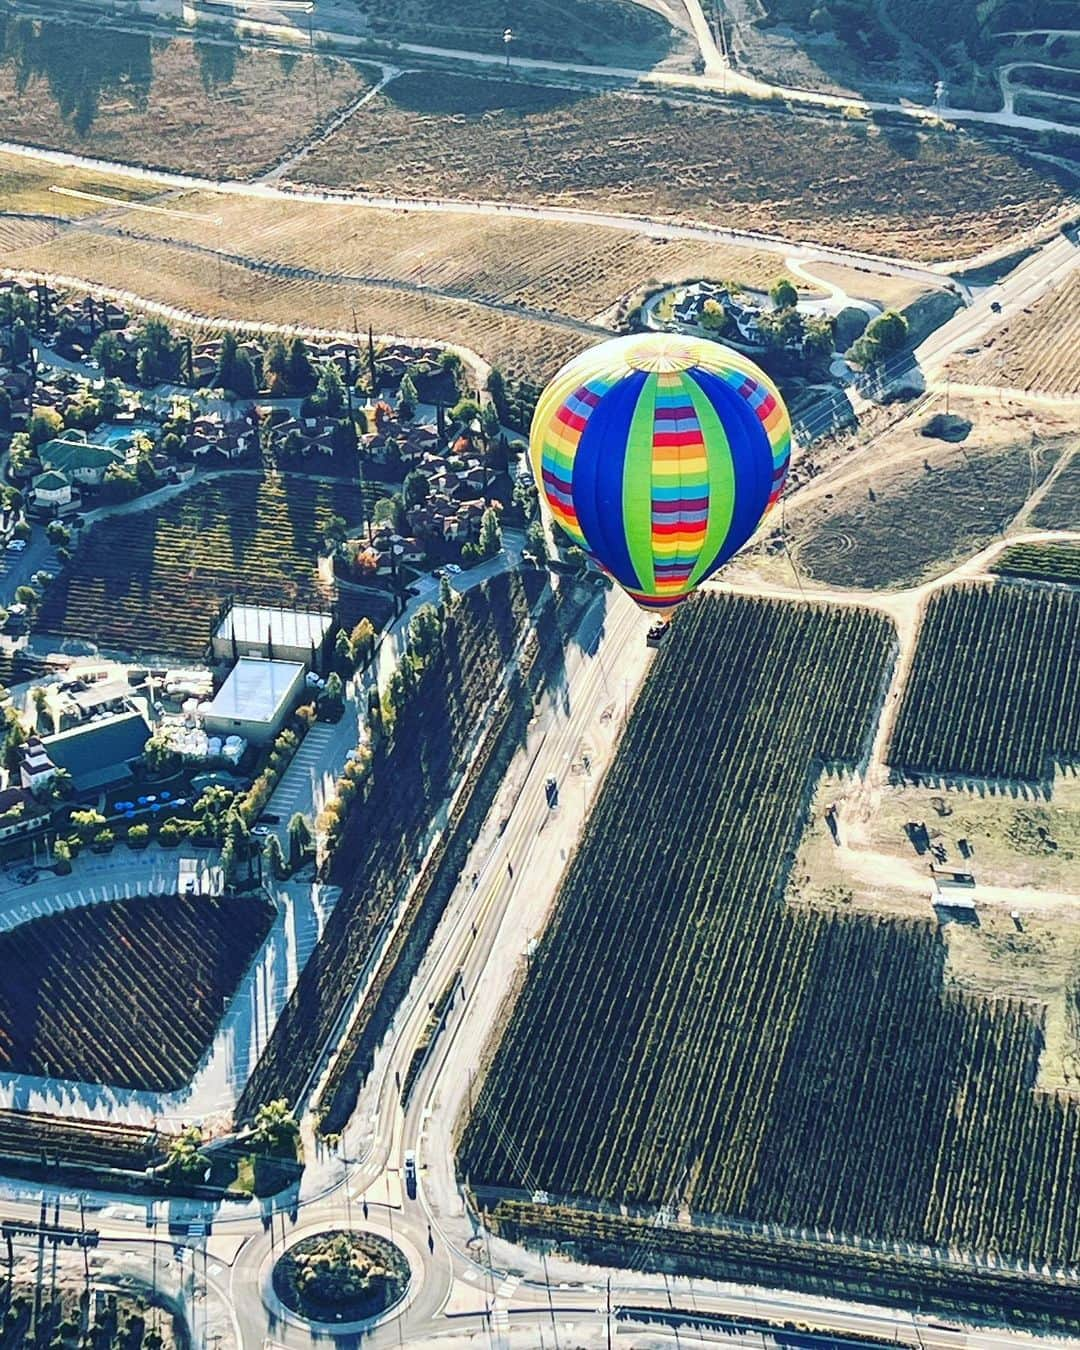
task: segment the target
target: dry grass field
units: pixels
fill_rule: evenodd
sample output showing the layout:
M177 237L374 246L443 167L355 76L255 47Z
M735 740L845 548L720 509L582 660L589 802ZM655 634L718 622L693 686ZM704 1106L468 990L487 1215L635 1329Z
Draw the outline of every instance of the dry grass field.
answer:
M837 482L829 497L817 493L801 503L797 493L786 508L788 547L804 577L838 587L887 588L912 586L947 569L952 561L975 552L1005 531L1074 439L1073 420L1066 411L1038 410L1012 402L999 405L996 399L960 399L952 397L951 411L971 420L972 428L964 442L953 444L921 434L931 414L928 408L898 423L878 440L873 456ZM791 564L785 556L762 557L761 553L749 556L746 563L791 583Z
M511 8L502 0L474 0L464 7L447 6L443 0L360 0L357 7L368 17L374 33L387 38L502 53L504 28L512 21L514 53L524 56L573 59L617 65L629 62L643 69L669 52L674 34L665 19L645 6L611 0L560 0L557 5L544 0L516 0Z
M992 384L1056 395L1080 396L1080 270L1074 270L1066 280L1039 298L1028 309L1014 316L993 335L978 355L952 362L951 369L954 378L970 383Z
M405 74L311 153L302 166L305 179L323 185L485 198L509 198L687 216L731 226L933 260L967 256L1041 220L1064 200L1064 188L1050 175L964 133L923 132L746 109L729 111L612 94L595 96L471 79Z
M375 278L423 286L460 298L524 305L588 321L633 289L700 278L732 278L747 287L766 289L780 276L790 277L779 254L693 240L656 240L619 229L493 216L398 211L299 201L263 201L198 191L171 198L168 204L196 215L222 217L220 240L228 252L358 279ZM142 215L134 221L140 233L195 243L208 243L206 225L200 221ZM110 223L120 223L121 212L108 216Z
M368 69L340 60L318 56L314 72L311 57L240 48L218 42L163 38L71 22L31 24L28 20L9 20L0 27L0 138L114 160L216 175L246 177L276 162L288 149L307 140L317 126L313 77L318 81L319 103L325 120L368 87Z
M61 167L16 155L0 153L0 203L4 212L48 215L72 219L95 213L101 209L99 204L50 191L53 185L71 190L115 196L123 200L144 201L161 193L161 187L129 177L121 177L78 168Z
M79 277L90 283L130 291L141 298L174 306L204 317L354 331L371 325L377 332L409 339L444 341L468 347L500 367L512 378L542 379L591 341L590 333L517 314L428 293L367 285L283 277L227 262L219 271L212 257L156 242L105 236L74 229L43 245L15 250L0 259L7 266Z

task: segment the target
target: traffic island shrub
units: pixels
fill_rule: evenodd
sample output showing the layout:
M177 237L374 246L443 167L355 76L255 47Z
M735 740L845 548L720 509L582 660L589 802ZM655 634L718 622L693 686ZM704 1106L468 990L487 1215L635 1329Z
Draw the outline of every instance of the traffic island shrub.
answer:
M273 1269L273 1285L276 1295L288 1309L307 1319L320 1322L353 1322L377 1317L398 1302L406 1292L410 1277L409 1263L398 1246L373 1234L331 1230L301 1240L280 1258Z

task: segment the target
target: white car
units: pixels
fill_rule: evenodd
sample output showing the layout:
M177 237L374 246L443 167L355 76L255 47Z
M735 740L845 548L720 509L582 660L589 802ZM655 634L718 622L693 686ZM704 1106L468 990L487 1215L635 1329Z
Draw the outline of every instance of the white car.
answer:
M458 564L452 563L447 563L445 567L446 572L451 575L457 575L461 573L462 569Z
M27 543L24 539L14 538L7 543L5 551L17 553L24 551L27 547Z

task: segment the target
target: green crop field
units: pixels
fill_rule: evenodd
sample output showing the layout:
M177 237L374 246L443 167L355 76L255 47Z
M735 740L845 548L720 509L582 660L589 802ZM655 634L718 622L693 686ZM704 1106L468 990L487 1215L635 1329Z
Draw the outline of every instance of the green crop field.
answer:
M123 900L61 911L20 925L0 935L0 1067L5 1071L158 1091L176 1090L189 1082L249 961L268 933L274 915L265 900L251 896L225 901L219 898L174 895Z
M209 640L210 626L222 601L234 593L255 603L280 604L330 603L334 596L317 578L315 566L324 520L337 513L353 526L362 520L360 488L355 484L251 473L240 473L192 486L159 507L113 516L91 527L70 562L47 589L35 624L38 631L92 641L105 649L153 655L200 656Z
M991 568L996 573L1041 581L1080 584L1080 543L1026 543L1011 546L1000 555Z
M891 660L893 635L887 620L871 611L809 607L718 595L697 601L680 617L646 684L480 1093L459 1147L459 1168L483 1198L485 1186L626 1204L639 1214L659 1208L867 1236L1027 1254L1057 1264L1080 1260L1080 1211L1073 1194L1080 1116L1076 1100L1034 1092L1042 1034L1040 1011L1017 1000L992 1002L944 991L945 946L934 924L794 912L781 900L820 766L851 764L865 752Z
M935 593L930 601L890 750L890 763L910 775L942 775L1042 782L1056 762L1075 762L1080 756L1080 594L1003 583L966 585Z

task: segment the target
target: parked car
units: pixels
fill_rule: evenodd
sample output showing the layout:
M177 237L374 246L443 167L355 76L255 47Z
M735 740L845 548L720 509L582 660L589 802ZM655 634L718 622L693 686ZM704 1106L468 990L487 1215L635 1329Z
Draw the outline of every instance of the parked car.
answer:
M462 569L458 564L452 563L447 563L445 570L448 575L457 575L461 573Z
M23 539L16 538L9 541L6 547L6 552L20 553L26 549L28 543Z

